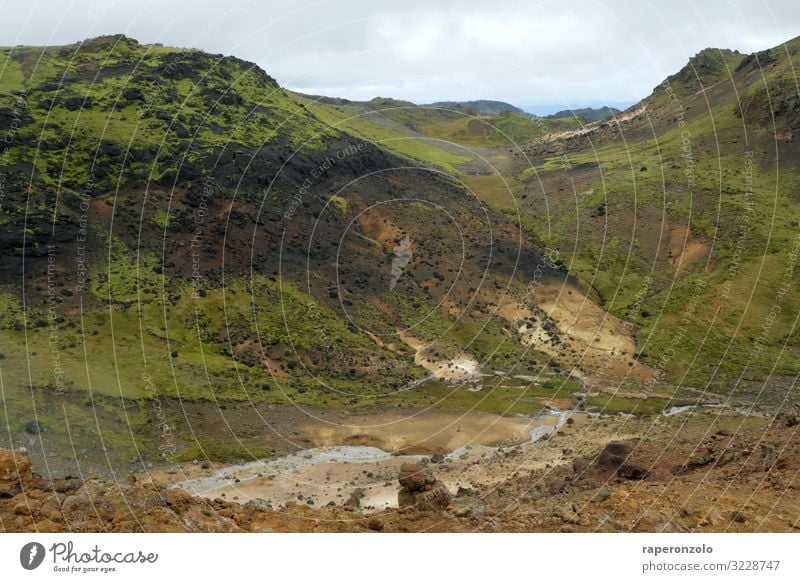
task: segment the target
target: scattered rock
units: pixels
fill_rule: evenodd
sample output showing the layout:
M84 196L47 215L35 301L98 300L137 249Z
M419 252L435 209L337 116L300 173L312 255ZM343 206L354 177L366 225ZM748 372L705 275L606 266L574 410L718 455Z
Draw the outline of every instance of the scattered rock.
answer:
M563 523L568 524L580 524L581 520L579 515L575 512L572 506L566 506L556 510L555 515L561 519Z
M646 468L633 464L624 464L617 470L617 474L622 477L629 480L643 480L649 476L649 472Z
M610 441L604 448L599 455L597 461L600 466L612 468L618 468L626 462L628 458L633 452L635 446L633 442L629 441Z
M572 466L574 473L576 477L583 475L592 463L588 459L582 458L577 458L573 460Z
M719 512L716 508L711 508L702 513L700 519L698 523L699 526L714 526L721 522L721 516Z
M746 516L743 512L739 511L733 511L731 514L731 520L734 522L739 523L743 523L747 521L747 517Z
M469 505L454 505L456 506L451 506L451 510L453 514L457 517L462 518L471 516L473 513L473 508Z
M405 463L400 467L399 479L400 485L405 489L412 492L425 490L426 486L433 485L436 481L432 474L428 468L418 463Z
M447 508L451 499L451 495L443 483L435 479L429 468L417 463L406 463L401 466L398 478L401 486L398 496L398 504L400 508L412 507L424 511L437 511Z
M44 427L42 423L37 420L27 422L24 426L24 430L31 435L35 435L39 434L43 431Z
M475 491L471 488L466 488L462 486L459 486L457 491L456 493L456 497L460 497L471 496L475 494Z
M540 500L545 496L540 492L542 491L534 490L521 495L521 500L527 502L534 502Z
M373 518L368 521L367 527L373 531L382 531L384 528L384 522L377 518Z

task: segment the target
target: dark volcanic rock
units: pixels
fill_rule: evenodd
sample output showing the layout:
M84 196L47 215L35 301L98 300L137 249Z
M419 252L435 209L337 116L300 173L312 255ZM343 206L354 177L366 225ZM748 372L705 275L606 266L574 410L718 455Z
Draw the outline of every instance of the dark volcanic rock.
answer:
M436 481L432 474L428 468L418 463L406 463L401 466L399 476L399 481L402 487L408 491L413 492L425 490L426 486L433 485Z
M603 449L597 459L599 465L603 467L612 468L618 468L625 463L628 458L632 453L635 445L629 441L611 441Z
M37 420L33 420L26 423L24 427L25 431L30 434L34 435L38 434L42 432L44 428L41 422Z
M641 466L633 464L622 464L617 471L618 475L626 479L633 480L641 480L647 478L649 475L649 471L645 468Z
M590 460L583 458L575 458L572 465L576 477L579 477L585 473L591 464Z
M401 466L399 477L401 489L398 495L398 504L400 508L413 507L422 511L437 511L447 508L451 499L451 494L443 484L435 478L428 468L418 463L407 463Z

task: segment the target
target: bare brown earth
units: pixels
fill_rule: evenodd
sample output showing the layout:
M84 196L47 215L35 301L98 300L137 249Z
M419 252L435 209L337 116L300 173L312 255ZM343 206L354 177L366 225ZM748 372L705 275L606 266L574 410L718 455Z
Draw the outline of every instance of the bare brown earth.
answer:
M490 455L427 464L454 496L441 512L412 508L369 511L356 502L336 502L324 507L312 506L298 500L277 511L260 502L239 503L232 499L195 497L156 476L131 477L120 481L101 479L43 479L34 473L27 455L0 450L0 529L7 531L505 531L591 532L600 531L790 531L800 529L800 496L798 490L800 410L782 408L779 413L762 415L721 414L709 409L671 416L643 417L597 417L580 415L549 438L535 443L499 448ZM183 467L187 474L209 474L221 468L190 463ZM388 478L387 495L398 493L397 473ZM608 453L621 448L627 451L620 459ZM453 487L453 475L458 473L460 485Z

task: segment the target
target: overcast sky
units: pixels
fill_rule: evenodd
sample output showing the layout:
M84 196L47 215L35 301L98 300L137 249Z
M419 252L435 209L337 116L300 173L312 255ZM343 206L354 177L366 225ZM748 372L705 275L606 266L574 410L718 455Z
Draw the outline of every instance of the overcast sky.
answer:
M142 42L199 48L216 53L232 54L257 63L285 86L299 91L358 99L387 96L423 103L440 100L494 99L511 102L538 114L564 108L603 104L628 105L646 96L664 77L680 69L693 54L706 47L731 48L746 52L768 48L800 35L800 6L797 0L673 0L667 1L574 0L370 0L0 0L0 44L63 44L102 34L123 33Z

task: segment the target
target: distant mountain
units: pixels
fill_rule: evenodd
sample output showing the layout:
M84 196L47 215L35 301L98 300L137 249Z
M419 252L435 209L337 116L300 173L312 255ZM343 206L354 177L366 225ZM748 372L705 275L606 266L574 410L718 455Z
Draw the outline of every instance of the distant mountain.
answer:
M358 101L288 92L295 100L328 124L368 140L379 140L382 147L424 163L433 165L449 171L462 172L458 168L475 163L461 146L499 146L529 142L549 133L581 129L582 122L574 117L552 119L535 117L523 111L504 111L497 113L480 113L466 106L473 103L484 104L488 101L455 102L420 105L384 97L377 97L368 101ZM514 106L492 102L497 105Z
M485 115L495 115L508 112L521 113L525 113L521 109L508 103L499 101L487 100L475 100L471 101L444 101L436 102L426 105L429 107L439 107L451 109L468 109L478 114Z
M585 118L591 121L597 121L606 119L621 112L621 110L611 107L601 107L599 108L593 108L571 109L563 110L549 116L549 118L563 118L576 116Z

